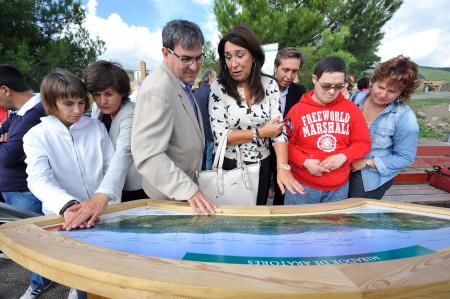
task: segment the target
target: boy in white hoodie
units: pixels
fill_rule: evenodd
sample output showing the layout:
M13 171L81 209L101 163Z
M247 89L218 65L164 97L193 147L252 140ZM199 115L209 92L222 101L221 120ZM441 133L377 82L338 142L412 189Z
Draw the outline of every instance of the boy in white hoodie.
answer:
M83 116L88 107L88 100L84 83L76 76L66 70L58 69L45 76L41 84L41 100L49 116L42 118L40 124L32 128L23 138L26 157L29 190L41 201L44 214L57 214L64 217L66 230L89 227L93 226L99 217L105 210L109 202L119 202L121 189L103 179L114 152L109 136L104 126L100 121Z

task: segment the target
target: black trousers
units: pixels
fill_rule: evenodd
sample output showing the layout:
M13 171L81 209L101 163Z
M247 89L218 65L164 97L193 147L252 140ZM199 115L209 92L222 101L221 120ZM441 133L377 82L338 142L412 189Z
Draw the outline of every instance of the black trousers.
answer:
M274 189L273 205L284 205L284 194L282 194L277 182L277 164L276 155L273 147L271 143L270 146L270 155L269 157L271 161L270 164L271 178L272 176Z
M270 164L270 156L260 161L261 165L260 166L259 181L257 199L257 205L266 205L270 186L271 171ZM226 170L231 170L237 167L237 161L233 159L224 158L223 169ZM254 164L251 162L248 163L244 161L244 163L249 164Z
M361 171L357 171L355 172L351 172L350 176L349 185L349 198L363 198L378 199L382 199L386 191L391 187L393 183L393 179L388 181L376 189L371 191L365 191L364 189Z
M150 197L145 193L143 189L138 189L140 190L126 191L122 191L122 201L120 202L126 202L134 200L142 199L146 199Z

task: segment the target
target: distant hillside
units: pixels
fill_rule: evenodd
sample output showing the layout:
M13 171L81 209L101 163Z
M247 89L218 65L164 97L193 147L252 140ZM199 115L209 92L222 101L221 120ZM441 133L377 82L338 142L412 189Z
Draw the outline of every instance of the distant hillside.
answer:
M441 68L431 67L419 66L419 72L425 79L426 80L445 80L450 82L450 67Z

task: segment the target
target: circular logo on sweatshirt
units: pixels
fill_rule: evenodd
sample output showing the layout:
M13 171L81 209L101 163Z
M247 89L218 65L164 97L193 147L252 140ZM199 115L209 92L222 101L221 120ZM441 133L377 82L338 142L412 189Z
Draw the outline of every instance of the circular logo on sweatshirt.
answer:
M318 138L317 143L317 147L321 150L325 152L333 152L336 148L336 139L333 135L327 134L325 134Z

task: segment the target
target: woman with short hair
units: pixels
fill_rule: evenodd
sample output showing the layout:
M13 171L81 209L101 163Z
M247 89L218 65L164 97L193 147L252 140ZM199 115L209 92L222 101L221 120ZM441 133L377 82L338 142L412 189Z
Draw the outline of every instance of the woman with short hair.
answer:
M368 92L362 92L355 96L355 102L362 111L370 131L371 139L371 150L365 157L352 163L352 172L350 176L350 182L349 197L357 197L381 199L392 184L395 176L403 169L413 163L415 159L418 141L419 129L416 117L411 109L407 104L413 92L419 85L417 78L418 66L408 58L400 55L378 65L375 70L371 81L371 85Z
M129 100L130 88L130 83L128 75L124 69L117 63L100 60L88 65L84 72L84 77L87 89L91 94L95 102L92 117L98 119L105 125L110 137L115 151L108 169L105 175L105 179L123 188L121 199L122 202L139 199L148 198L142 188L142 179L135 166L133 160L131 153L131 134L135 104Z

